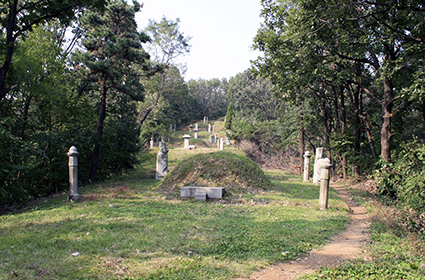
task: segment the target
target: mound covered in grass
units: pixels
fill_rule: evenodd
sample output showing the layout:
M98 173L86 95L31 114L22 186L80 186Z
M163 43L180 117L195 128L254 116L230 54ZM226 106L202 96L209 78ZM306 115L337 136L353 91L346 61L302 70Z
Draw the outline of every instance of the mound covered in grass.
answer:
M233 195L241 193L251 193L269 189L272 185L270 181L265 175L263 171L250 159L246 157L227 152L216 152L207 154L199 154L184 160L177 165L164 179L160 184L159 188L169 191L179 191L182 186L188 186L225 187L228 194Z

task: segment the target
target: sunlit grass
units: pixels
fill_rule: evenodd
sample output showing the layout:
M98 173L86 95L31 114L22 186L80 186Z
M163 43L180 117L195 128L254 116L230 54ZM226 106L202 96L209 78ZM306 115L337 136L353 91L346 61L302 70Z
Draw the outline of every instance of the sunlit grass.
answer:
M332 236L344 229L349 220L349 213L332 190L330 196L330 210L318 211L318 186L300 182L301 178L279 171L265 171L273 183L273 188L269 191L241 195L221 200L204 202L171 198L156 189L159 182L153 179L156 155L154 150L141 156L142 164L132 173L104 183L81 188L82 199L78 202L65 202L66 195L60 195L53 199L44 200L23 210L0 217L0 279L126 279L228 279L249 275L255 270L273 263L295 259L323 244ZM211 152L211 149L198 149L190 151L179 149L170 149L169 162L173 165L193 154Z

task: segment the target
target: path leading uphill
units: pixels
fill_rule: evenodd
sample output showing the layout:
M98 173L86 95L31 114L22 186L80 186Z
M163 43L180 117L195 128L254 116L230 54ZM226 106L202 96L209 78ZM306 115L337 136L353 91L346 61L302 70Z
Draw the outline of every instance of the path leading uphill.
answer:
M361 248L364 243L369 241L369 217L364 207L360 206L350 198L348 190L344 187L333 184L332 188L336 190L339 196L345 201L352 211L352 220L349 226L342 232L333 238L329 243L319 250L314 250L307 256L296 261L274 265L254 274L247 278L239 279L240 280L278 280L295 279L299 276L312 273L323 267L336 266L346 261L353 260L359 257L359 253Z

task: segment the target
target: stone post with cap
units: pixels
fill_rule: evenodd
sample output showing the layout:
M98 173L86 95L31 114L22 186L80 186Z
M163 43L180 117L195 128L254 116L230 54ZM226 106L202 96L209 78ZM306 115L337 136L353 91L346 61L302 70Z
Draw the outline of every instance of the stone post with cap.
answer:
M306 151L303 157L304 157L304 173L303 180L304 182L308 182L309 181L310 165L310 159L311 155L309 151Z
M68 167L69 165L69 178L70 190L70 194L68 198L70 200L77 200L81 197L78 193L78 156L79 154L76 147L72 146L67 154L69 158Z
M319 208L320 210L324 210L328 208L328 198L329 186L330 172L330 168L333 166L328 158L323 158L318 160L318 163L321 169L320 186L319 204Z

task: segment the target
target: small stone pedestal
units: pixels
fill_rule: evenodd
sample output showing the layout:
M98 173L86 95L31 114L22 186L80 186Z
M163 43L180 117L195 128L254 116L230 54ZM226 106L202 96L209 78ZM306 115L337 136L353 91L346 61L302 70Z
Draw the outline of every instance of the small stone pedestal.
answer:
M186 134L182 136L184 140L184 145L183 149L189 149L190 141L191 136L187 134Z
M324 210L328 208L328 195L329 189L330 169L332 166L329 159L326 158L318 160L318 163L321 169L320 186L319 207L320 210Z
M76 147L72 146L67 154L69 158L69 178L70 190L70 194L68 198L70 200L78 200L80 199L80 195L78 193L78 156L79 154Z

